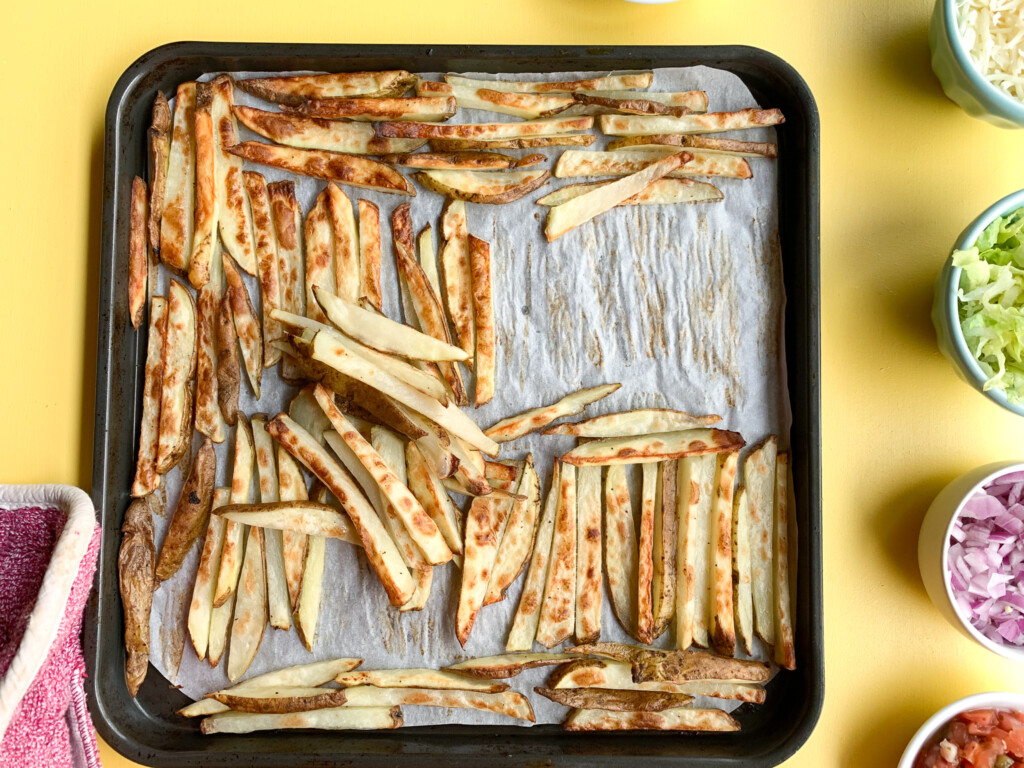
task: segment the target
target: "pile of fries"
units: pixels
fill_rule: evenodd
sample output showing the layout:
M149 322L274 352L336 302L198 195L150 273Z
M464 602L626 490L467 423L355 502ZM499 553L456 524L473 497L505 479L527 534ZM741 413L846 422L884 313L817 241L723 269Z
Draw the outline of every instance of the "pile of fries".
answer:
M778 109L709 114L705 92L652 93L650 72L559 82L482 81L451 75L434 83L400 70L182 83L172 104L159 92L149 133L150 179L134 178L130 196L129 319L149 331L137 461L120 560L129 689L135 696L146 675L153 590L178 572L194 545L202 548L187 619L193 652L237 681L250 669L267 627L296 631L308 651L316 642L328 538L362 548L390 604L401 611L422 610L431 592L434 568L453 563L462 571L455 632L464 647L482 607L498 602L525 570L525 584L506 647L509 652L600 638L602 537L611 604L625 630L649 645L675 621L676 647L683 652L693 643L733 656L737 633L749 655L756 631L786 669L795 667L789 599L786 456L771 438L744 460L746 487L733 494L742 437L709 426L719 419L670 411L631 411L549 428L544 434L575 435L581 443L556 461L546 504L533 458L497 460L501 444L541 430L618 390L619 384L591 387L482 429L460 408L490 402L498 381L491 243L470 234L466 203L512 204L550 181L543 153L518 157L498 151L595 144L594 123L614 139L604 151L568 149L557 160L554 177L622 176L617 180L567 185L536 201L550 208L545 229L549 241L616 206L720 201L721 190L689 177L750 178L749 157L777 157L776 145L707 138L703 134L782 123ZM340 659L281 670L217 692L182 713L207 716L202 731L239 733L268 728L389 728L401 725L400 704L472 707L534 721L529 701L499 685L474 682L491 661L459 669L352 672L359 660ZM541 694L577 709L565 725L571 730L656 727L731 730L735 720L680 707L705 689L630 688L615 658L588 662L607 678L600 702L571 662ZM445 196L437 248L430 223L416 235L409 203L399 204L389 215L404 323L385 315L381 279L381 212L369 199L350 200L342 186L415 197L416 188L403 169L424 189ZM258 402L266 368L300 389L278 415L240 411L242 376ZM305 215L290 179L270 183L247 162L327 181ZM162 515L162 478L177 466L184 481L159 552L154 543L153 515ZM625 469L639 463L643 478L639 536L635 530ZM448 124L461 108L523 118L517 122ZM230 485L216 488L216 451L234 433ZM565 653L509 656L508 665L564 663ZM234 104L234 86L279 107L276 112ZM159 264L172 274L164 296L156 295ZM239 123L270 142L239 140ZM470 498L463 513L450 493ZM255 277L256 302L243 274Z

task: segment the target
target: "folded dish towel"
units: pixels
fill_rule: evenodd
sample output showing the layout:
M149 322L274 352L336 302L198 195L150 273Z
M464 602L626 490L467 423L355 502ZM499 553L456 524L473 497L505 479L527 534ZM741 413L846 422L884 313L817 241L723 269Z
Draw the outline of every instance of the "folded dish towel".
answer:
M83 680L85 669L80 636L83 611L91 588L101 533L90 498L78 488L56 485L0 486L0 768L100 768L93 726L86 707Z

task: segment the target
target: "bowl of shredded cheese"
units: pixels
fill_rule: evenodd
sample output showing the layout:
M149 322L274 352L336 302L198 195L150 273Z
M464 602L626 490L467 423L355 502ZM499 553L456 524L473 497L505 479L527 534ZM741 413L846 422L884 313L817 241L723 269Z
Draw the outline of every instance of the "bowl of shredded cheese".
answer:
M1024 0L937 0L931 21L929 35L932 54L932 67L948 97L973 116L1004 128L1024 128Z

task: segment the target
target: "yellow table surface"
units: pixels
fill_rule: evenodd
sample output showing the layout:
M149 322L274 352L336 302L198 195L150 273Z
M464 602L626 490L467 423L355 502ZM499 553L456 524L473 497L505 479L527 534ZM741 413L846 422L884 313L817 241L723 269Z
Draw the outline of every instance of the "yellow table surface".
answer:
M789 765L851 767L893 765L913 732L936 708L972 692L1022 688L1024 670L972 644L944 622L928 601L916 567L916 537L926 506L943 485L962 471L993 460L1020 457L1024 423L965 387L937 352L928 316L933 280L957 233L988 204L1023 185L1024 133L1006 132L969 118L944 98L929 68L926 30L931 4L922 0L686 0L663 6L632 5L620 0L406 0L214 3L188 0L171 4L34 0L6 4L0 29L0 152L0 245L0 336L8 365L0 381L0 480L19 483L60 482L90 487L91 470L104 106L117 77L138 56L159 44L186 39L249 41L542 44L745 44L765 48L788 60L805 77L817 99L822 121L822 282L826 672L826 704L816 731ZM103 761L110 768L132 765L104 745Z

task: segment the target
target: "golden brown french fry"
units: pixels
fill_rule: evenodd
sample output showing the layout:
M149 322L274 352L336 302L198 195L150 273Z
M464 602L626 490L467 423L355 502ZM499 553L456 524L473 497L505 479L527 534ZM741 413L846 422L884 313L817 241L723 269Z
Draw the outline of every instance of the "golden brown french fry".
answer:
M219 444L226 439L227 425L220 406L218 386L217 323L223 289L223 280L220 269L216 269L209 282L198 291L198 299L196 389L194 412L195 430ZM219 261L219 249L214 257ZM229 354L236 354L233 347Z
M623 137L609 142L607 149L611 151L622 149L645 147L651 145L689 148L702 150L707 153L733 154L746 157L762 157L773 159L777 157L778 152L776 143L756 142L749 142L703 136L675 134L657 134L653 135Z
M773 520L776 478L777 437L773 435L767 438L746 457L743 472L750 508L751 576L756 633L769 645L775 644L774 623L775 618L773 556L775 534Z
M765 689L756 683L727 681L703 680L680 682L657 681L633 682L631 663L604 659L582 659L558 666L547 682L549 686L556 689L591 688L610 690L653 691L694 696L701 696L754 703L765 703Z
M695 709L687 707L676 707L657 712L640 712L606 711L598 709L577 709L570 714L562 725L566 731L634 731L638 730L727 732L740 730L740 723L730 715L718 709Z
M241 380L241 374L238 359L238 345L231 305L231 298L225 294L218 303L215 321L215 341L217 365L216 372L217 386L216 390L218 403L222 416L228 425L234 425L238 409Z
M571 653L604 657L631 663L633 682L659 681L680 682L701 680L767 682L770 677L770 669L768 664L758 661L736 659L703 651L674 651L644 648L627 644L610 642L575 646L566 650Z
M493 399L495 385L497 352L492 280L493 276L489 243L471 235L468 240L476 345L474 354L476 379L475 404L477 408Z
M677 531L677 465L675 461L658 463L657 495L654 514L654 537L653 541L654 561L652 584L652 606L654 621L654 637L659 637L667 628L672 619L675 610Z
M713 502L710 540L712 593L709 622L712 647L721 654L734 655L736 641L734 619L732 583L732 520L735 483L739 451L730 451L716 456L715 494Z
M227 706L236 712L271 714L285 714L317 710L340 706L346 703L346 691L333 689L311 688L301 689L295 693L286 692L285 695L272 695L278 692L274 689L257 689L239 693L221 692L209 693L209 697ZM267 695L258 695L263 692Z
M674 146L664 147L650 146L614 151L582 151L570 150L562 153L556 165L554 173L557 178L608 176L623 176L637 173L654 163L682 152L690 158L665 176L670 179L693 177L720 177L746 179L752 178L753 174L748 161L743 157L694 149L680 149ZM630 196L643 194L644 189L638 189Z
M692 112L707 112L708 97L706 92L702 91L668 92L656 92L646 91L639 93L628 90L617 90L613 89L599 91L590 89L575 92L587 96L596 96L614 99L626 99L641 98L646 101L652 101L670 107L686 107Z
M311 99L293 107L286 107L286 111L310 117L334 120L346 120L362 122L393 121L411 121L440 122L448 119L456 113L458 106L455 98L450 96L431 97L383 98L379 97L334 99Z
M486 679L505 679L516 676L525 670L539 667L555 665L578 658L575 654L539 652L541 653L509 653L495 656L471 658L443 668L444 670Z
M243 181L242 160L227 151L238 142L238 128L232 111L234 82L230 75L221 74L209 83L213 89L212 113L217 154L215 164L217 185L218 227L225 249L245 272L252 275L257 274L251 213Z
M601 468L597 466L580 467L577 473L577 549L575 611L575 636L578 642L591 642L597 640L601 633L602 583L601 560L601 510Z
M278 104L298 105L309 99L351 98L357 96L382 98L400 96L410 89L416 82L416 76L404 70L390 70L373 72L347 72L330 74L251 78L238 81L238 87L259 98Z
M230 153L248 161L278 168L302 175L366 189L409 196L415 196L415 190L407 179L391 167L363 156L317 150L303 149L266 144L259 142L241 142L227 149Z
M586 388L565 396L551 405L534 408L502 420L485 430L485 434L500 443L510 441L544 428L556 419L581 413L586 406L606 397L619 389L622 384L615 383Z
M277 245L278 261L278 275L280 283L280 304L281 308L299 315L305 314L305 296L302 287L305 269L303 256L301 210L295 195L294 183L289 180L267 184Z
M160 258L168 268L180 273L186 272L189 265L193 235L195 198L195 150L194 127L197 83L187 82L179 85L176 92L172 136L169 153L164 202L160 225Z
M210 636L211 615L219 565L223 547L226 522L223 517L210 514L200 561L193 590L187 621L189 636L200 662L205 659ZM230 490L226 488L217 488L214 494L211 510L215 510L227 504L230 496Z
M327 191L325 187L317 197L315 203L307 215L304 224L304 235L306 251L305 270L305 304L310 318L324 323L328 320L316 300L313 287L321 286L332 292L335 287L334 249L332 239L331 225L327 205Z
M692 695L654 691L622 690L591 688L558 689L535 687L534 692L561 705L581 709L627 712L660 712L669 708L685 706L693 700Z
M786 122L780 110L751 108L730 112L691 114L680 117L660 116L634 116L604 115L599 118L599 128L605 134L619 136L627 136L661 134L704 134L776 125Z
M447 170L508 170L516 166L516 158L501 153L480 151L461 151L459 152L430 152L389 154L382 157L382 161L400 167L422 169Z
M217 204L217 163L216 130L212 110L214 90L210 83L199 83L196 88L196 101L194 115L195 164L195 215L188 275L189 280L193 287L200 288L210 280L210 269L217 236L220 208Z
M307 535L338 539L357 546L362 545L358 532L346 516L327 504L305 500L261 503L232 503L218 510L217 514L230 521L277 531L291 531Z
M559 468L558 506L552 538L550 559L539 621L535 640L546 648L550 648L568 638L573 632L575 625L576 562L577 552L577 530L576 467L562 463Z
M472 365L472 357L475 352L475 322L473 311L472 286L465 202L460 200L447 199L442 211L441 230L444 241L441 252L441 268L444 275L445 295L445 304L458 345L469 355L468 365Z
M351 478L309 434L283 413L267 424L267 431L290 453L314 473L337 497L358 531L369 562L383 585L393 606L402 606L412 597L415 584L393 542L370 504Z
M283 555L290 602L293 612L298 604L308 543L308 534L291 531L283 531ZM308 496L304 477L294 458L278 444L276 451L279 494L280 500L285 502L306 501Z
M227 295L231 302L232 315L247 376L256 399L260 399L260 388L263 366L263 342L259 322L247 289L230 256L226 252L221 255L227 283Z
M733 597L735 616L735 624L738 637L743 643L744 652L748 655L753 654L753 608L750 573L750 541L749 537L750 519L750 508L745 488L741 486L736 491L734 503L732 539L733 543Z
M577 92L572 94L578 109L572 109L573 113L592 114L624 114L643 115L647 114L680 116L690 114L692 110L687 106L670 106L657 101L646 99L642 93L632 94L628 98L614 97L606 95L597 95Z
M345 706L357 707L378 706L390 704L474 709L488 711L514 718L535 722L535 717L528 698L516 692L508 691L493 693L456 690L442 690L426 688L382 688L370 686L358 686L345 689L348 699Z
M491 171L430 170L416 172L413 177L423 186L429 190L448 197L481 204L504 204L514 202L545 184L550 177L550 172L545 170L513 171Z
M557 118L517 122L482 124L465 124L461 125L414 122L381 122L374 125L377 136L388 138L467 139L487 140L552 136L577 131L587 130L593 127L594 121L593 117Z
M242 565L243 548L245 543L245 525L234 521L229 521L225 528L224 541L213 602L215 610L227 605L229 600L234 594ZM244 414L239 413L236 420L235 441L230 493L229 500L231 504L247 504L251 502L254 458L254 450L251 426ZM217 664L211 657L211 665Z
M359 298L365 297L378 311L382 311L382 298L380 272L381 262L381 253L379 211L378 207L370 201L360 200L358 204L359 216L358 235L360 251L360 279Z
M714 455L680 459L677 466L677 529L678 533L676 604L676 648L684 651L693 643L705 648L709 645L708 628L710 585L710 531L716 462Z
M417 246L419 255L418 262L422 270L426 276L435 295L440 303L442 294L436 252L434 245L432 226L428 223L421 231L417 240Z
M652 597L652 585L654 565L653 545L658 474L658 465L653 463L642 464L642 489L641 512L638 542L638 609L637 636L640 642L649 645L654 641L654 621Z
M592 464L647 463L720 452L741 448L745 443L739 433L716 429L694 429L651 435L601 439L580 445L561 457L562 461L577 465Z
M291 607L285 570L283 537L282 531L268 527L264 532L265 564L269 618L271 626L286 630L291 628ZM280 502L277 469L275 459L275 445L267 433L265 427L267 418L265 414L254 414L251 420L259 494L259 500L263 504Z
M796 668L793 622L791 603L791 585L789 541L790 534L789 489L789 453L780 451L777 456L775 480L774 547L773 560L775 617L773 656L775 663L789 671Z
M464 88L484 88L513 93L569 93L581 91L612 91L624 89L646 89L653 83L653 72L648 71L566 81L541 82L473 79L458 75L445 75L445 81L452 86L460 86Z
M358 300L360 293L360 259L358 238L355 219L351 202L347 195L334 183L328 183L326 190L327 195L326 206L331 225L333 241L335 280L333 291L339 297L353 302Z
M121 528L123 536L118 552L118 574L119 588L124 614L124 639L126 655L125 678L131 696L135 697L148 672L150 645L150 622L153 594L156 586L155 575L156 554L154 545L153 514L151 503L154 497L134 500L127 508Z
M159 487L161 479L157 471L157 461L160 420L160 407L162 395L163 343L166 328L167 302L163 297L154 297L150 304L146 362L144 375L143 402L136 472L131 491L132 497L141 498L151 493Z
M564 111L576 103L570 95L555 95L511 92L491 89L486 87L477 87L454 84L452 88L460 108L493 112L528 119L534 119L553 116Z
M255 258L260 287L264 356L264 367L272 367L281 359L281 352L270 343L284 338L283 328L270 315L271 310L282 306L278 254L269 194L265 178L259 173L245 171L243 178L251 211L255 240Z
M292 728L326 730L377 730L399 728L403 722L400 710L396 707L389 709L385 707L338 707L287 714L261 714L237 712L224 712L207 717L200 723L203 734L227 733L242 734L258 731L288 729Z
M694 416L683 412L666 409L640 409L609 414L574 423L564 423L550 427L543 432L547 435L571 435L579 437L598 438L617 437L676 431L709 426L721 420L718 415Z
M629 634L635 637L637 632L635 618L637 614L638 577L637 564L638 547L625 467L621 464L608 467L605 480L604 558L608 581L609 595L613 612L620 625Z
M438 478L427 464L416 442L409 442L406 446L406 461L409 487L427 513L434 521L453 554L462 554L463 550L460 516L454 504Z
M569 134L497 139L449 138L430 138L430 150L441 152L448 151L514 149L540 148L556 146L590 146L595 142L597 137L592 134L574 134Z
M550 208L545 225L545 237L550 242L590 219L607 211L640 192L653 182L671 173L692 159L692 155L685 151L648 164L629 176L600 187L560 205ZM559 166L563 162L560 157Z
M724 199L724 195L720 189L708 183L686 178L662 178L653 182L635 195L617 204L617 207L633 205L656 205L718 202ZM536 200L536 204L548 206L560 205L595 189L611 183L611 180L571 184L560 188Z
M499 693L510 689L507 683L479 679L471 676L453 672L422 668L403 669L357 670L338 674L334 681L344 688L359 686L371 686L381 688L414 688L436 690L457 690L490 693Z
M194 300L187 288L177 280L172 278L169 284L167 310L162 348L162 370L156 470L159 474L164 474L177 464L187 448L191 424L191 395L189 384L195 372L197 358L196 349L197 312Z
M247 670L256 654L263 637L268 617L264 545L262 528L252 527L248 533L245 555L239 579L229 643L227 672L229 680L234 682Z
M158 90L152 110L152 122L147 134L149 157L150 185L149 208L147 226L147 238L150 251L158 256L160 249L160 239L161 221L165 203L171 141L172 117L168 101L164 93Z
M235 106L232 110L241 123L254 132L276 143L302 149L311 149L362 155L382 155L390 153L415 151L426 143L426 139L388 139L377 137L372 126L364 123L331 120L277 112L268 112L242 106Z
M206 527L212 500L216 469L216 458L211 441L207 438L198 452L189 474L184 484L161 547L155 570L157 582L162 582L172 577L177 571L196 540Z
M128 272L129 318L134 328L138 330L143 318L143 311L147 295L148 262L146 225L148 217L146 184L140 177L134 176L132 183L129 205L129 263Z
M514 502L497 553L483 605L489 605L504 599L507 588L518 578L530 556L540 513L540 482L534 467L532 454L528 454L516 493L523 498Z
M452 95L452 88L447 83L434 81L429 81L418 78L415 87L415 92L417 96L425 96L448 95Z

